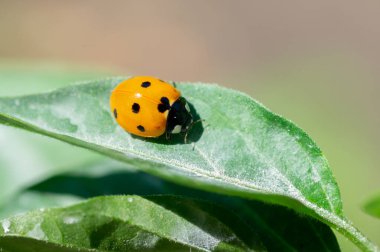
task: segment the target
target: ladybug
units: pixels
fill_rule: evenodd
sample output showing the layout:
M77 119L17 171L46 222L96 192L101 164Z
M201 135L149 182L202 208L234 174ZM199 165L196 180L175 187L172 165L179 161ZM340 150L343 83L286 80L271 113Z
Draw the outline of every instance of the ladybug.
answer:
M154 77L146 76L136 76L121 82L112 92L110 99L111 110L118 124L129 133L143 137L154 138L166 134L166 138L169 139L171 134L185 133L185 143L187 134L191 127L194 123L190 108L186 100L177 89L170 84Z

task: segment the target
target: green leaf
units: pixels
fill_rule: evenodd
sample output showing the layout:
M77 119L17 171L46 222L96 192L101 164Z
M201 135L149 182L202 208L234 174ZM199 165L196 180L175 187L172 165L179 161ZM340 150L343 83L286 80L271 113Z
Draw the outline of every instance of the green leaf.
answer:
M112 89L123 79L118 77L66 88L50 93L14 98L0 98L0 122L33 131L93 150L134 165L145 172L189 186L221 193L262 200L268 202L283 205L314 217L334 227L353 241L364 250L374 251L378 249L348 221L344 217L338 188L326 160L317 146L303 131L290 122L274 114L245 94L213 85L189 84L178 84L179 89L192 105L199 117L205 120L204 126L197 124L188 137L194 144L185 144L178 138L170 142L163 139L146 140L131 136L118 127L109 111L109 96Z
M364 207L365 212L366 212L371 215L375 217L380 218L380 196L376 196L378 197L375 197L366 203Z
M160 251L192 249L203 251L242 251L263 249L261 244L255 244L254 233L237 216L231 215L228 211L213 204L171 196L153 196L142 198L138 196L106 196L92 199L70 207L40 210L3 220L1 224L0 235L0 248L1 248L4 236L20 236L48 242L69 247L115 251L137 251L154 249ZM249 232L252 239L246 244L224 223L232 223L242 231Z
M224 196L193 189L175 184L144 173L135 171L118 162L105 161L100 163L78 168L69 173L55 176L24 191L2 206L0 206L0 216L8 216L34 209L65 205L70 202L77 202L81 197L86 198L103 195L118 194L136 194L142 196L162 194L184 196L204 200L222 206L238 216L244 223L237 223L233 214L227 215L221 211L208 210L209 215L219 219L239 236L246 244L250 241L263 245L269 251L308 251L312 250L319 251L339 251L339 247L334 234L328 226L305 216L300 215L284 207L266 204L259 202ZM183 212L180 216L188 218L190 208ZM178 204L175 201L165 203L167 209L171 204ZM156 203L163 205L162 201Z

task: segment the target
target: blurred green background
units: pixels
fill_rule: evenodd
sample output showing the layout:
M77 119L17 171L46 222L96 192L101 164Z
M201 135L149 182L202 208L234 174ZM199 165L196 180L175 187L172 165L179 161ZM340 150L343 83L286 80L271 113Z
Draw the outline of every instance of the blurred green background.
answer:
M374 242L380 245L380 221L362 212L362 205L366 200L380 191L380 173L378 165L380 161L380 119L379 115L380 73L380 1L327 0L317 1L237 1L219 0L197 1L167 0L143 1L73 1L28 0L24 1L0 0L0 95L22 94L52 89L76 81L114 75L154 75L167 80L213 82L246 92L274 111L286 117L308 132L321 148L328 159L341 190L345 212L349 219ZM11 178L23 176L17 183L28 184L43 171L53 175L57 165L67 167L74 164L100 158L99 156L46 138L1 126L0 131L0 177L9 182L9 190L0 193L0 197L9 197L17 187ZM350 251L356 248L339 235L342 251Z

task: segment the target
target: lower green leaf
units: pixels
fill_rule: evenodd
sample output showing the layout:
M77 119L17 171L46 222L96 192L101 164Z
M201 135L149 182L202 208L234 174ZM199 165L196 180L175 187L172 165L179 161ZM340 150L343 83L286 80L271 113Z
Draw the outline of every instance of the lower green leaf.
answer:
M78 199L110 194L136 194L142 196L162 194L171 195L183 195L174 197L147 197L151 202L172 212L200 228L208 233L212 234L213 226L221 223L225 226L249 248L257 248L262 246L261 250L276 251L308 251L312 250L323 251L339 251L339 247L333 233L329 227L322 223L305 216L301 216L293 211L280 206L270 205L259 202L224 196L188 188L165 181L150 175L135 171L121 163L112 161L106 161L83 167L78 168L73 172L53 177L26 190L17 196L13 197L12 201L0 207L0 216L9 215L43 207L56 206L61 206L70 202L77 202ZM199 211L207 213L208 218L199 218ZM212 204L206 203L202 200L214 203ZM190 200L195 198L203 201ZM184 200L183 196L191 198ZM167 222L163 220L162 225ZM123 237L122 233L119 238Z
M0 240L10 235L22 236L70 247L116 251L128 251L133 250L137 251L154 249L164 251L189 248L202 251L214 251L220 249L224 251L243 251L260 249L260 244L246 244L242 241L225 225L201 208L217 208L204 202L196 202L177 197L161 196L144 198L137 196L109 196L96 198L70 207L36 211L1 221L2 230L0 229ZM189 211L186 219L175 212ZM171 201L176 203L168 209L162 206Z
M3 252L37 252L35 251L42 252L53 252L51 251L58 252L92 252L95 250L89 249L80 249L48 242L27 237L19 236L4 236L0 238L0 250Z

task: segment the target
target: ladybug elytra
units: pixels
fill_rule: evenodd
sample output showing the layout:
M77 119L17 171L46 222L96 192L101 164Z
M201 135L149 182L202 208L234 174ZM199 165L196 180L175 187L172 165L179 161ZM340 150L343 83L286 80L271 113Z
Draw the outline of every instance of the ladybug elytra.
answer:
M184 133L187 134L193 123L193 118L190 112L190 108L185 98L181 97L181 93L170 84L154 77L144 76L136 76L121 82L112 92L110 100L111 110L118 124L129 133L144 137L158 137L166 133L167 139L172 134Z

